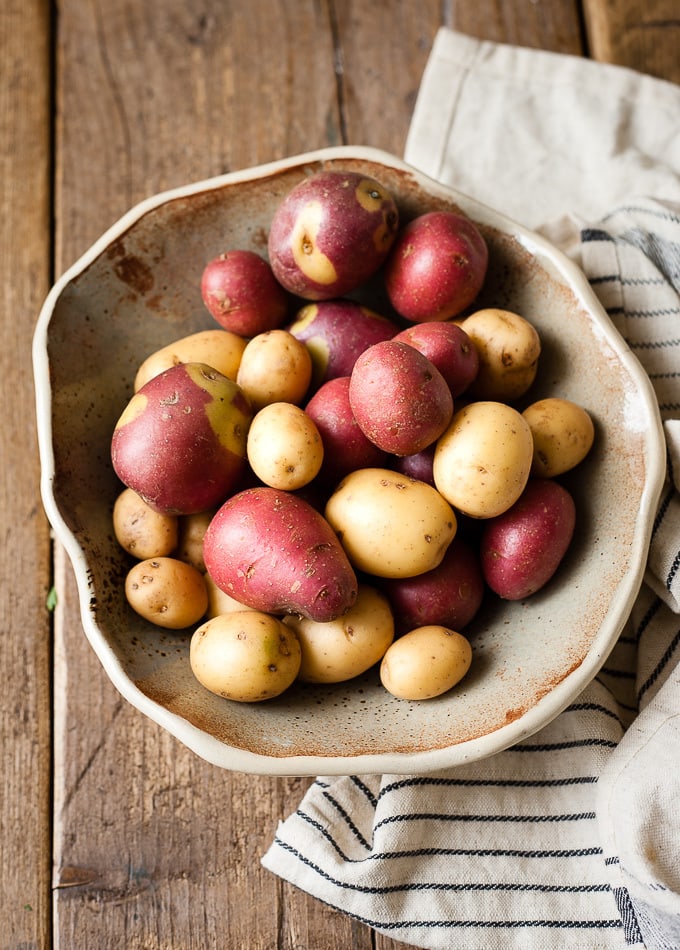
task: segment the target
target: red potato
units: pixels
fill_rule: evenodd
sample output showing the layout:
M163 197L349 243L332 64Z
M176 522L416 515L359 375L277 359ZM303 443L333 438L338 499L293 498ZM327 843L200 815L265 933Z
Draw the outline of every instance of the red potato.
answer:
M321 514L300 497L268 487L248 489L233 496L218 510L204 537L204 558L208 574L219 588L248 607L274 614L296 613L313 620L325 623L343 615L355 603L358 587L357 578L335 533Z
M343 299L310 303L299 310L293 322L287 327L288 331L306 346L310 353L313 364L313 380L315 388L332 378L350 375L356 359L371 345L392 338L400 329L393 322L354 301Z
M430 361L417 350L403 342L389 340L376 344L368 349L357 359L350 378L349 401L358 424L367 437L386 452L401 456L417 453L435 441L449 425L453 411L453 401L450 390L442 375Z
M457 535L452 541L438 567L416 577L382 580L380 586L392 606L397 631L399 635L417 627L434 624L460 631L471 623L481 606L484 597L485 585L478 556L474 548Z
M524 491L516 503L504 513L486 522L480 538L480 555L483 575L489 587L502 598L509 600L521 600L538 591L552 578L568 550L575 529L576 511L572 495L560 484L551 479L530 479Z
M395 471L407 476L427 483L435 487L433 472L433 466L435 447L435 443L418 452L410 455L395 457L392 461L392 467Z
M488 265L488 246L476 225L464 215L443 211L433 211L421 215L407 223L398 234L385 265L385 284L390 301L399 314L413 322L442 321L458 315L475 300L484 282Z
M273 214L268 241L268 255L274 274L282 285L292 293L309 300L323 300L342 296L357 287L375 273L389 252L397 232L399 221L398 210L394 199L380 183L360 173L348 171L329 170L318 172L303 180L288 193Z
M236 249L225 252L212 260L204 268L201 279L201 293L204 304L216 321L224 328L244 337L252 337L260 333L280 327L287 317L288 309L288 296L276 279L268 262L253 251Z
M396 334L393 339L407 343L421 352L439 369L450 388L454 398L460 396L476 378L479 366L479 358L475 346L465 331L457 324L450 322L432 322L413 325Z
M305 407L305 411L315 423L322 439L324 455L319 478L326 484L335 485L347 474L356 469L383 466L387 454L367 438L357 423L349 402L349 375L330 379L320 387Z
M177 365L154 377L133 396L116 424L111 443L111 454L114 470L123 483L132 489L154 509L167 514L186 515L217 507L229 495L246 469L246 438L252 415L251 407L238 385L206 364L188 363Z

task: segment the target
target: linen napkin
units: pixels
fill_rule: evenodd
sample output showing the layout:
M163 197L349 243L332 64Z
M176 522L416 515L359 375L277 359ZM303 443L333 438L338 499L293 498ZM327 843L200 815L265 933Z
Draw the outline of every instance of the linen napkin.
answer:
M658 398L668 449L668 474L655 522L645 581L621 637L599 675L557 719L528 740L483 761L428 775L318 777L295 812L282 823L262 862L265 867L323 901L397 940L423 948L478 950L514 948L680 948L680 342L680 87L624 69L562 55L484 42L444 29L438 34L422 80L405 152L406 161L550 237L580 264L609 315L650 376Z

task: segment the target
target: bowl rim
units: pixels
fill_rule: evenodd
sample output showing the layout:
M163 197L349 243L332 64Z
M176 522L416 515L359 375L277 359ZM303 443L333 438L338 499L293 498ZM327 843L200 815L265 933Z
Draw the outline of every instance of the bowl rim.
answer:
M296 776L431 772L485 758L518 743L547 725L592 681L609 655L624 626L643 582L654 517L666 474L666 446L658 404L650 379L608 316L578 265L545 237L455 188L437 181L396 156L374 147L348 145L317 149L161 191L135 204L107 229L53 284L40 310L32 341L32 351L42 504L57 540L63 545L75 573L81 620L87 639L116 689L129 703L165 729L204 760L229 770L255 774ZM517 719L487 734L441 748L407 753L360 753L355 756L262 754L231 746L202 730L148 697L128 677L118 657L99 630L90 602L92 595L85 552L61 514L54 492L55 466L51 412L51 390L47 342L51 317L63 290L113 242L150 211L173 200L271 176L298 166L345 160L367 161L409 174L417 184L424 185L430 193L456 203L461 210L483 224L511 233L527 251L548 263L588 312L597 331L605 338L642 395L653 424L645 430L645 481L631 547L631 567L613 594L609 610L581 663Z

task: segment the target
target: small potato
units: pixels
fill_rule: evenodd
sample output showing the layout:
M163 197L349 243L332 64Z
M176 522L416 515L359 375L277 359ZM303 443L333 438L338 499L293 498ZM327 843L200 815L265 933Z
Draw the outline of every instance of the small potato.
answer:
M386 689L397 698L409 700L425 700L441 695L457 684L467 673L471 665L472 651L469 641L461 634L443 626L429 625L414 629L395 641L388 649L383 658L380 669L381 682Z
M211 619L222 614L255 609L245 605L220 589L206 571L204 578L208 594L208 607L206 613L206 618Z
M529 476L533 455L533 442L529 425L519 412L506 404L494 401L483 401L469 404L456 413L449 427L436 444L433 466L433 474L436 488L453 507L474 518L488 518L500 514L515 502L524 488Z
M205 566L203 555L203 538L216 510L212 509L207 511L181 516L178 521L178 535L177 546L173 552L175 557L190 564L204 574Z
M541 348L541 342L537 330L528 320L513 312L495 308L489 308L474 312L462 323L462 327L476 347L479 359L477 375L469 387L468 392L477 399L511 402L524 394L530 387L536 376Z
M294 491L306 485L314 479L319 472L323 461L324 449L320 434L312 418L299 407L287 402L277 402L265 406L256 413L249 430L247 440L247 454L250 465L256 476L267 485L281 490Z
M148 356L138 369L134 382L135 393L149 380L175 365L194 362L205 363L235 382L242 355L247 341L235 333L220 329L211 329L198 332L182 338L162 348Z
M257 611L245 610L221 615L204 622L193 634L190 646L190 665L195 676L205 688L222 697L239 702L258 702L278 696L292 684L300 668L301 652L295 633L276 617Z
M533 460L531 474L540 477L555 477L573 468L583 460L591 449L594 439L594 424L588 412L580 406L566 399L553 397L540 400L530 405L524 410L523 415L531 430L534 444Z
M175 558L159 557L138 562L128 573L125 584L125 593L130 606L142 617L159 626L170 629L182 629L197 623L205 614L208 604L208 595L203 575L192 566Z
M379 577L411 577L433 569L440 563L456 532L457 524L454 512L439 492L429 485L387 469L375 468L358 470L345 477L327 502L324 515L334 530L354 567Z
M126 488L119 495L114 503L113 514L113 525L116 538L121 547L139 560L170 555L176 545L178 540L178 520L176 516L163 514L154 510L132 489Z
M236 381L255 410L274 402L301 403L309 388L312 377L312 359L307 347L287 331L280 328L256 335L247 344L243 353Z
M298 678L304 682L317 683L334 683L349 680L366 671L381 659L394 638L394 625L392 613L386 597L369 585L360 585L355 605L343 616L327 623L318 623L296 615L287 616L283 621L294 630L300 643L302 659Z

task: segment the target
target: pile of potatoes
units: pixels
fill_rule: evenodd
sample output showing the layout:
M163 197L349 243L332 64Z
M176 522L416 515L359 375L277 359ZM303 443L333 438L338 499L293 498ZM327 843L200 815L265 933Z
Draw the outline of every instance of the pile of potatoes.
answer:
M218 326L175 340L143 360L134 381L134 393L112 433L111 464L124 486L113 508L116 539L133 559L124 590L134 611L163 628L191 631L190 666L203 687L232 701L255 702L278 696L298 680L317 684L348 681L378 664L382 685L396 697L418 701L443 694L462 680L472 663L471 626L486 595L522 601L551 581L571 542L576 521L575 501L557 477L579 465L593 445L594 425L587 410L563 398L531 398L541 352L540 334L525 316L502 309L473 307L487 274L488 248L478 228L463 214L436 210L401 223L396 202L380 183L355 172L322 171L304 178L282 201L271 222L267 259L250 250L230 249L204 265L200 297ZM367 280L382 280L392 311L387 317L361 302Z

